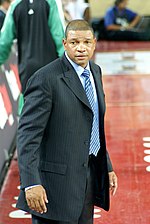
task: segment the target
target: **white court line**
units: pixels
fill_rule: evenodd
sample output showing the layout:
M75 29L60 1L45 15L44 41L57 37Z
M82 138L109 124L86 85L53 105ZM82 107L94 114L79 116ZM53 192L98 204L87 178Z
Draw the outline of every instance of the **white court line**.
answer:
M150 141L150 137L143 137L143 141Z
M150 166L147 166L146 169L147 172L150 172Z
M150 154L150 150L144 150L145 155L146 154Z
M150 155L148 155L144 157L144 161L150 163Z
M143 146L146 148L150 148L150 143L143 143Z

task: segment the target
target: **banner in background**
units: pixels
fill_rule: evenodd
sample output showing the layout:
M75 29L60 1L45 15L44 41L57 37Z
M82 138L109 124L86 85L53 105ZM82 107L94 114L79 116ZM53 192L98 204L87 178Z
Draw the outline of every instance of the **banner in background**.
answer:
M9 161L12 151L12 146L15 140L17 127L18 123L18 104L19 96L21 91L21 87L19 79L17 64L16 48L17 47L13 46L11 55L10 56L6 63L0 67L0 175L7 161Z

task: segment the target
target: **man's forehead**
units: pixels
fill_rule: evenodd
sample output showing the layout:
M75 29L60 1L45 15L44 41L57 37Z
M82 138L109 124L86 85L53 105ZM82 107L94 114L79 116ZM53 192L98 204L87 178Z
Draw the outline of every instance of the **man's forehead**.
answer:
M69 29L68 34L73 33L71 34L82 33L91 33L92 35L92 31L90 30L70 30Z
M71 30L69 31L67 36L70 38L75 38L75 39L79 38L83 37L81 38L89 39L93 39L93 33L89 30Z

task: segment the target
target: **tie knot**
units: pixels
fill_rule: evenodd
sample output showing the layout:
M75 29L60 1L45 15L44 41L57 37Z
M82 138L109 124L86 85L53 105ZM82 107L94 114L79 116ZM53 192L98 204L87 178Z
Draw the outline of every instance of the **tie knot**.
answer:
M85 77L89 77L90 75L90 73L88 69L84 69L83 73L81 74Z

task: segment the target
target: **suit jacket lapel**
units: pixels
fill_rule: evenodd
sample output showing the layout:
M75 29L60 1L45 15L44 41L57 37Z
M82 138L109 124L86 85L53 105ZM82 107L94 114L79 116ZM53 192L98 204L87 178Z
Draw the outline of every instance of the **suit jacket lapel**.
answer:
M67 57L63 56L62 59L64 74L64 76L62 78L65 82L67 85L72 91L80 101L85 104L85 105L91 109L91 107L88 100L84 89L77 74L72 66L66 58Z
M92 66L92 61L90 64L90 68L93 76L94 78L96 89L98 99L99 107L99 114L101 115L104 113L100 113L105 109L104 100L104 95L103 88L100 78L100 70L96 68L93 64Z

